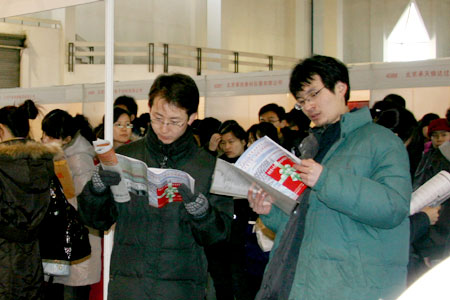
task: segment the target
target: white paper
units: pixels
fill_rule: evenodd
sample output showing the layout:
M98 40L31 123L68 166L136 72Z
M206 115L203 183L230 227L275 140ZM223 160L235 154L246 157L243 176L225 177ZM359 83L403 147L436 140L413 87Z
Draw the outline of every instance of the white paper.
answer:
M426 182L415 191L413 192L411 200L410 209L410 214L412 215L420 211L425 207L430 206L435 206L439 205L445 201L450 197L450 175L446 170L442 170Z
M248 190L253 182L257 183L263 189L273 198L274 204L289 215L295 205L295 201L306 187L300 180L298 172L290 166L294 163L300 163L299 159L266 136L253 143L243 154L234 165L219 159L217 161L211 188L212 193L220 194L238 197L247 198ZM274 179L271 172L277 172L278 179ZM286 186L289 180L291 189ZM292 186L297 187L292 190Z

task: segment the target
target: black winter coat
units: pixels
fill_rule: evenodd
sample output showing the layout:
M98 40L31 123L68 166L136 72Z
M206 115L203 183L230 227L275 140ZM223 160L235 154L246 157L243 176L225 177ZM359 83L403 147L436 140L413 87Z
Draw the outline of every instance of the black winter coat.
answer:
M0 144L0 300L41 299L43 276L42 264L37 236L40 224L46 214L50 200L49 183L54 174L53 163L53 156L58 152L57 148L22 139L18 139Z
M209 194L216 159L197 146L189 128L184 135L170 145L161 144L150 127L147 135L142 139L120 147L118 153L143 161L150 167L179 169L188 173L195 179L195 190L201 192L208 198L210 209L206 217L196 221L187 213L182 202L172 202L161 208L150 207L147 197L130 193L132 201L124 203L114 203L110 191L100 195L92 195L91 182L87 184L83 192L78 199L80 215L91 227L106 230L116 221L111 266L108 299L204 299L207 279L207 264L203 247L228 238L233 214L232 198Z

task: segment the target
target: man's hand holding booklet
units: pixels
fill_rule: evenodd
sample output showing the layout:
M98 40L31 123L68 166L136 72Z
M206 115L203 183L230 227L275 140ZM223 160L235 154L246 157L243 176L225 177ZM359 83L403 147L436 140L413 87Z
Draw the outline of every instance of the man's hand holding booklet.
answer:
M111 191L116 202L126 202L130 200L130 193L147 196L149 201L149 205L160 208L171 202L183 201L177 187L184 183L193 193L195 180L187 173L179 170L171 169L150 168L142 161L115 153L108 141L102 140L98 140L94 142L95 150L104 169L118 172L122 179L118 186L112 186Z
M303 192L307 187L302 181L299 173L292 165L301 163L299 159L266 136L253 143L241 156L234 165L220 159L217 160L216 167L211 188L212 193L227 195L242 198L247 198L248 191L252 184L255 183L268 193L273 199L273 203L285 212L289 214L295 205L295 201Z

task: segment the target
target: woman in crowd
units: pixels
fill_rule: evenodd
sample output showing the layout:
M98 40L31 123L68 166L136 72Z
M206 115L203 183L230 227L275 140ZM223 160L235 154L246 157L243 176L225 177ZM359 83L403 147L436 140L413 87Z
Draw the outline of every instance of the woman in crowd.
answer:
M450 201L446 200L442 205L434 207L426 207L420 212L410 216L411 226L411 238L410 261L408 267L408 283L410 284L421 275L450 254ZM446 118L432 120L428 127L428 135L431 139L432 147L423 157L418 166L413 181L413 189L415 190L425 183L435 175L442 170L450 172L450 127Z
M254 299L259 286L260 282L255 284L253 278L248 272L249 263L247 253L248 239L250 228L249 221L256 221L257 215L250 209L247 199L234 199L234 218L232 224L230 241L224 241L206 249L211 277L213 278L217 299ZM219 147L223 153L219 158L234 164L245 150L247 143L247 134L241 126L234 120L230 120L224 122L219 129L220 140Z
M126 110L120 107L115 107L113 114L113 148L115 149L122 145L130 143L132 134L133 125L131 122L131 118L130 113ZM103 123L93 130L98 138L104 138L104 123Z
M59 109L55 109L47 114L42 121L42 143L55 143L61 146L71 172L75 190L75 196L80 194L84 186L90 179L95 168L94 163L94 158L95 154L92 142L95 138L92 128L86 118L81 115L73 117L67 112ZM100 281L101 267L101 240L100 233L96 229L89 228L89 239L91 246L91 255L88 259L71 265L69 276L54 277L54 285L50 288L52 296L58 299L80 299L89 300L90 286L91 285ZM77 203L76 197L69 199L69 201L76 209Z
M8 106L0 109L0 299L41 299L43 278L43 271L37 235L41 222L44 218L50 201L50 180L54 176L53 157L58 153L58 147L43 145L28 139L30 128L28 119L35 119L38 114L38 110L33 101L28 100L20 106Z

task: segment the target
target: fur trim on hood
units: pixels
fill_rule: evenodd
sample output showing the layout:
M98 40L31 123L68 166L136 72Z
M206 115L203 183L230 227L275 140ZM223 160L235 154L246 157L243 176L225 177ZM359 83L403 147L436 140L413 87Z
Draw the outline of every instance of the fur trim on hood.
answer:
M14 159L29 157L33 159L48 157L52 159L56 156L60 156L64 154L62 150L57 144L43 144L32 140L17 139L15 140L11 140L6 142L0 143L0 157L10 157Z

